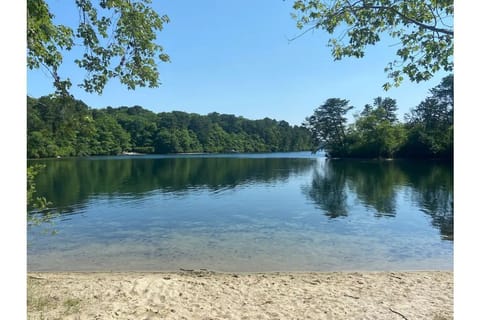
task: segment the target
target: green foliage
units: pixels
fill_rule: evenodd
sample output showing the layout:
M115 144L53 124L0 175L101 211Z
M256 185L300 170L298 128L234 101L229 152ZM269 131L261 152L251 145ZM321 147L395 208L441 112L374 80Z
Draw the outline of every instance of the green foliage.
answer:
M102 154L113 155L118 154L125 150L129 150L131 147L130 138L130 134L125 130L122 127L115 119L102 112L95 112L93 119L93 125L95 128L92 144L93 148L91 154ZM85 134L84 138L88 136Z
M176 111L156 114L139 106L99 109L91 109L82 102L66 96L49 96L36 99L27 97L27 129L27 157L34 158L99 155L114 155L129 151L144 153L226 152L260 152L309 150L311 143L308 131L304 128L296 126L292 127L285 121L278 121L266 118L261 120L250 120L239 117L214 113L204 116Z
M74 44L73 33L72 29L63 25L55 25L52 20L53 16L49 10L47 3L40 0L27 0L27 66L31 69L37 69L41 67L47 68L51 73L54 79L54 84L58 91L64 92L70 88L71 84L70 79L60 80L57 71L63 60L62 50L71 50Z
M404 143L406 136L405 130L403 125L396 123L396 116L394 112L397 110L395 99L378 97L374 99L375 110L371 105L366 105L360 116L356 120L352 129L349 133L349 137L351 142L351 146L348 152L350 156L359 157L392 158L394 154Z
M405 1L385 0L354 1L344 0L336 1L316 0L296 0L293 7L297 14L291 14L297 22L297 28L307 30L322 29L332 35L328 43L335 61L347 57L353 57L360 58L364 56L366 48L381 41L381 37L388 34L391 38L400 40L399 48L396 53L398 59L389 63L385 69L392 81L384 84L384 89L388 90L392 85L399 86L405 74L412 81L418 82L428 80L439 70L453 71L453 15L454 11L453 0L430 0L426 1L410 0Z
M444 78L440 84L434 88L430 90L431 95L423 101L407 115L407 127L409 130L408 140L406 145L401 152L402 155L413 157L425 157L425 155L436 157L453 158L453 109L454 103L453 74Z
M99 112L92 111L82 102L66 96L46 96L38 99L28 98L27 103L27 156L31 158L64 156L83 156L93 154L116 154L130 147L128 134L115 120Z
M36 177L41 171L45 169L45 165L37 164L35 165L27 166L27 225L39 225L47 223L51 223L53 218L57 215L49 211L49 207L52 203L48 201L45 197L37 195L36 188ZM51 230L52 235L56 233L55 230Z
M84 48L83 55L74 60L77 65L86 71L87 76L79 86L88 92L101 93L109 79L116 78L129 89L134 89L138 86L158 87L159 83L159 73L157 67L158 61L169 62L169 56L163 52L163 47L156 43L157 32L162 30L164 24L169 22L169 18L165 15L161 16L151 8L151 0L102 0L98 1L82 0L76 0L75 4L79 11L79 21L75 28L55 24L54 17L45 0L27 0L27 66L31 69L45 68L52 76L54 85L58 93L66 96L72 84L69 78L62 80L58 72L66 51L70 51L76 45Z
M380 97L378 97L374 99L373 106L376 107L376 111L377 115L380 119L380 120L384 120L394 124L397 120L397 118L396 113L398 109L397 105L396 100L388 97L384 98Z
M395 112L397 108L395 99L376 97L372 106L367 104L360 114L356 116L355 122L347 128L345 114L354 107L347 107L348 101L336 98L328 99L325 104L314 110L314 114L308 118L304 125L309 131L315 144L314 150L324 150L328 156L337 157L380 158L406 157L425 158L442 158L453 159L453 74L442 79L442 83L430 90L431 95L423 101L407 115L407 123L399 123Z
M312 134L312 138L315 145L315 151L321 149L326 150L328 155L335 156L345 154L346 150L346 127L347 119L345 116L347 112L353 108L352 106L348 106L349 101L336 98L330 98L325 103L314 110L314 114L306 119L304 124Z
M45 168L45 165L34 165L27 168L27 209L43 210L47 208L49 204L45 198L36 196L36 188L35 179L38 174L41 170Z

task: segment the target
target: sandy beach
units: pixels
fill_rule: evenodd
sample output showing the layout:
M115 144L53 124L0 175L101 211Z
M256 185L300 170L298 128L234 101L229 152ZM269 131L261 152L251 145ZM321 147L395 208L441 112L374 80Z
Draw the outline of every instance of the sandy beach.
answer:
M188 270L177 272L144 273L140 272L110 273L46 273L32 272L27 274L28 304L28 319L394 319L427 319L438 320L453 319L453 272L438 271L404 272L260 273L217 273L204 270L195 271Z

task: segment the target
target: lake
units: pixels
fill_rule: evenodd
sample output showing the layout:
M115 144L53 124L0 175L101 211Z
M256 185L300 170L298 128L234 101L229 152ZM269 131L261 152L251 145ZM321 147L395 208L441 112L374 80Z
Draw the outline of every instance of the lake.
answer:
M302 153L186 155L162 155L95 157L28 161L29 164L45 164L46 168L37 177L37 193L52 202L52 211L60 214L49 223L27 226L27 253L28 271L168 271L183 269L203 269L234 272L300 271L453 270L453 167L451 163L420 161L328 160L321 154Z

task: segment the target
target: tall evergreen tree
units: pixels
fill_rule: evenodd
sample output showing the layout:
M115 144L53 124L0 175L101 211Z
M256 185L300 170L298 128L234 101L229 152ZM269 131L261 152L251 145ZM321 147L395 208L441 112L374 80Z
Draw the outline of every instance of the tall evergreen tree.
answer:
M314 114L306 119L304 124L311 133L314 144L313 149L314 151L325 150L329 156L334 156L343 155L346 151L346 128L347 118L344 116L354 107L348 105L350 101L337 98L329 98L325 103L314 110Z

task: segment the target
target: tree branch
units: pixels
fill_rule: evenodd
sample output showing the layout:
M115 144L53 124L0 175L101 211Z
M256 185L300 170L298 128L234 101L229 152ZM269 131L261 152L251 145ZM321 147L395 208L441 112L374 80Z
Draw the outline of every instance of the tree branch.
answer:
M435 26L428 25L408 16L402 13L393 7L385 6L363 5L365 6L354 8L357 9L366 9L383 10L387 10L391 11L402 18L422 28L432 31L449 35L453 36L454 32L451 30L446 29L442 28L439 28Z
M319 27L318 26L317 24L316 24L312 26L307 29L303 32L296 36L290 39L287 38L288 41L291 42L301 37L307 33Z

